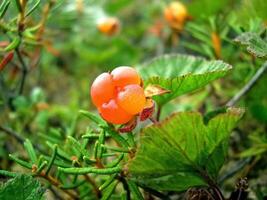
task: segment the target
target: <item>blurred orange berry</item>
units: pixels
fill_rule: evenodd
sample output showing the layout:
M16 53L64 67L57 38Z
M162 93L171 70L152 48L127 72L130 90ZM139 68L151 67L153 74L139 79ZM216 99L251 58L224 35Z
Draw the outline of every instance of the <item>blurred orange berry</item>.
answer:
M109 17L111 18L106 18L101 20L97 25L98 30L102 33L106 35L111 36L115 34L119 31L120 25L120 23L118 19L114 17Z
M161 21L159 20L155 22L148 30L148 32L157 37L161 37L164 26L164 23Z
M40 102L36 104L36 107L38 111L41 111L49 109L49 105L47 103L43 102Z
M186 8L185 5L180 2L176 1L175 2L171 2L164 10L164 16L166 20L170 26L171 27L178 30L182 29L185 21L188 16L188 13Z

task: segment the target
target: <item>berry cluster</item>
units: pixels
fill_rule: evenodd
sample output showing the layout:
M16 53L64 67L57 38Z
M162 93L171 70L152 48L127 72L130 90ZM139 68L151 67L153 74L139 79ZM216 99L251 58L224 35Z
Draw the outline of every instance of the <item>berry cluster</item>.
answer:
M102 118L111 123L116 124L124 124L130 121L134 116L142 111L145 105L146 99L143 88L141 86L141 79L136 70L130 67L124 66L115 68L111 73L103 73L98 76L94 81L91 87L91 97L94 104L97 108Z

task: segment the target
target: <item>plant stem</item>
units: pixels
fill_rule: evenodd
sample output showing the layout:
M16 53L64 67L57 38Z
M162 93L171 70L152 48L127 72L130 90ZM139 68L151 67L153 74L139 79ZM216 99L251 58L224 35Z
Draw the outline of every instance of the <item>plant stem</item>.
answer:
M73 192L68 190L64 190L59 187L61 183L55 178L51 176L46 174L44 170L43 172L42 172L36 176L39 176L47 180L48 181L54 186L61 190L67 194L73 199L78 199L78 198L77 194Z
M150 117L149 119L152 123L157 124L159 122L154 118Z
M1 126L0 127L0 131L2 131L7 134L11 136L17 140L20 144L23 144L24 142L24 138L22 137L14 131L5 127Z
M61 197L55 189L51 186L49 187L51 188L49 188L55 197L60 200L64 200L63 197Z
M213 191L216 196L216 199L220 200L224 200L225 199L223 195L217 185L213 185L212 188Z
M256 73L246 85L234 96L231 100L227 102L226 106L230 107L235 105L242 97L243 96L252 88L257 81L264 73L267 68L267 62L265 62L258 70Z
M216 182L207 175L204 171L200 170L199 171L202 176L206 181L209 185L215 196L215 199L218 200L225 200L224 196L223 195Z
M158 104L158 108L156 116L156 120L159 121L160 119L161 110L161 106L159 105Z
M25 140L24 138L19 135L21 134L19 134L13 130L2 126L0 124L0 131L2 131L8 135L11 136L16 139L19 143L23 145L23 144ZM34 148L41 152L41 153L46 154L46 152L45 152L41 149L40 148L38 145L34 144L33 143Z
M21 64L22 68L22 77L21 82L19 86L19 90L18 94L21 95L23 92L24 87L26 78L28 72L28 68L25 62L22 57L20 52L19 49L16 48L15 51Z
M98 187L95 181L96 180L94 180L87 174L85 175L84 176L87 182L89 182L93 187L94 192L96 195L98 199L100 199L102 195L101 192Z
M137 185L140 187L150 194L154 195L154 196L159 198L162 199L166 200L170 200L170 196L169 198L168 195L166 195L162 193L161 193L156 190L146 187L142 185Z
M126 196L127 194L126 199L129 200L131 199L130 190L126 180L121 176L117 178L119 179L118 180L122 183L123 187L126 192Z

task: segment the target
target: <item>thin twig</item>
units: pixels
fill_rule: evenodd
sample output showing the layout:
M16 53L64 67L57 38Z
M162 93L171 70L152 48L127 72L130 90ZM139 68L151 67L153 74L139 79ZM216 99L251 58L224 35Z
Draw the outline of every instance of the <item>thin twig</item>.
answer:
M213 185L215 186L211 186L213 187L211 188L216 196L216 199L220 200L224 200L225 199L222 193L221 192L221 191L218 187L217 185Z
M161 106L159 104L156 116L156 120L159 121L160 119L161 110Z
M129 200L131 199L130 190L126 180L125 181L124 177L120 176L119 178L118 176L118 180L122 183L123 187L126 192L126 199Z
M94 179L93 179L87 174L84 175L84 176L88 183L89 182L93 187L94 193L95 193L98 199L100 199L102 195L100 190L99 189L99 188L96 183Z
M156 190L146 187L142 185L137 185L140 187L145 191L155 196L156 197L161 198L159 199L170 200L170 197L169 196L162 193Z
M16 139L19 143L23 144L24 142L24 138L19 135L19 134L12 130L8 128L4 127L0 125L0 131L2 131L7 134L11 136Z
M59 189L67 194L73 199L78 199L78 195L75 193L69 190L64 190L59 187L61 184L57 179L49 175L45 175L47 174L43 171L41 173L36 176L38 176L43 178L50 182L52 185Z
M9 135L16 139L19 143L23 145L24 142L26 140L15 131L9 128L7 128L3 126L0 125L0 131L2 131L8 135ZM34 144L33 143L34 148L38 150L40 152L46 154L46 152L45 152L41 149L40 148L38 145Z
M59 191L56 191L51 185L49 189L52 193L53 193L54 197L59 200L64 200L64 198L59 195L58 192Z
M23 92L24 87L26 78L28 72L28 68L23 58L22 57L20 52L19 49L16 48L15 51L21 64L22 68L22 78L19 86L19 90L18 94L21 95Z
M208 176L208 174L204 171L201 170L199 171L202 176L206 181L208 183L216 198L215 199L219 200L223 200L225 199L223 195L216 182Z
M159 122L154 118L150 117L149 119L152 123L157 124Z
M242 97L243 96L250 90L257 81L264 73L267 68L267 62L265 62L258 70L256 73L251 79L237 94L228 102L227 102L226 106L230 107L235 105Z

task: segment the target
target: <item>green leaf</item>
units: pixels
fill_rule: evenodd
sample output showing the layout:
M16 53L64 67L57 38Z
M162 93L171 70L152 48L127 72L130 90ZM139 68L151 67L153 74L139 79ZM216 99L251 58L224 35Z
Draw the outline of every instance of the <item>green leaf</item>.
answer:
M264 39L260 37L261 36L256 33L250 32L246 32L237 37L234 41L246 47L247 51L257 57L264 58L266 58L267 56L267 40L266 38Z
M3 18L10 4L10 1L8 1L4 0L0 6L0 19Z
M107 187L103 192L103 196L102 196L101 200L106 200L110 199L110 198L112 195L118 183L118 181L115 181Z
M188 93L204 86L210 82L218 78L225 76L231 68L231 66L221 61L208 61L203 58L185 55L181 55L165 55L152 60L152 62L144 64L144 65L140 70L141 75L144 80L145 86L152 84L159 85L167 90L172 91L168 94L160 96L153 97L157 102L162 105L175 98L186 93Z
M30 14L35 11L37 9L41 2L41 0L37 0L36 2L31 9L27 12L26 16L32 15Z
M89 112L85 110L80 110L79 112L80 114L85 116L95 123L104 127L105 127L109 126L107 124L102 118L95 114L91 112Z
M42 197L45 191L44 188L42 188L40 183L35 179L30 176L26 175L19 175L12 179L11 179L1 186L0 191L0 199L3 200L11 200L9 199L16 200L38 200L42 199Z
M256 156L264 153L267 152L267 145L263 146L265 145L255 145L255 146L248 149L247 149L239 154L240 157L247 157Z
M89 155L88 151L84 148L82 147L81 143L74 138L70 136L67 137L69 142L70 142L72 148L76 149L76 151L78 151L82 156L86 156L89 157Z
M129 180L127 180L128 185L132 195L134 198L134 199L139 200L144 200L144 199L141 193L138 188L138 187L133 181Z
M177 113L160 123L144 129L140 144L134 159L130 161L128 167L131 178L138 183L157 190L170 191L184 191L190 187L199 186L205 186L216 181L218 173L224 162L225 157L227 153L228 141L231 131L243 114L243 110L231 108L224 113L221 113L209 120L207 125L204 124L202 115L197 112L183 112Z
M31 160L32 164L37 163L37 158L36 153L30 140L28 139L26 139L24 143L24 146L27 152L29 157Z
M19 44L20 46L21 40L19 37L17 37L12 40L12 41L4 50L8 52L9 51L11 51L17 48L18 48Z

